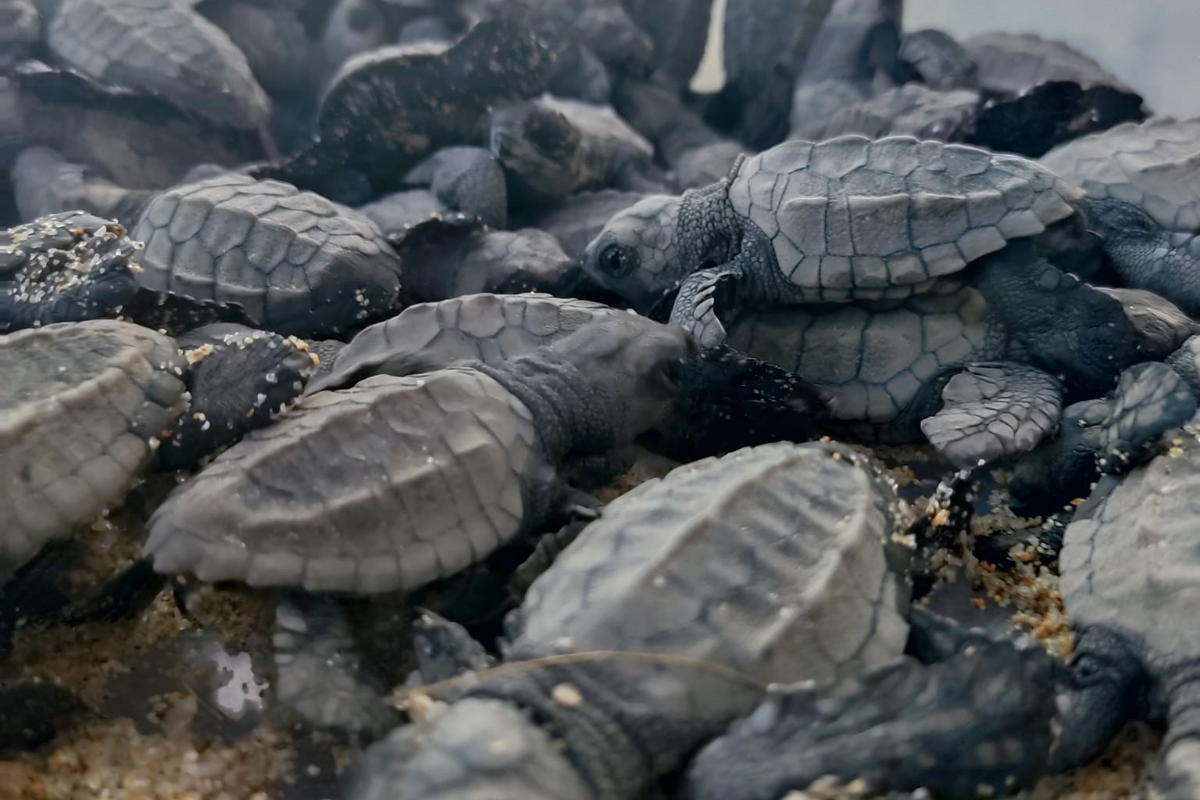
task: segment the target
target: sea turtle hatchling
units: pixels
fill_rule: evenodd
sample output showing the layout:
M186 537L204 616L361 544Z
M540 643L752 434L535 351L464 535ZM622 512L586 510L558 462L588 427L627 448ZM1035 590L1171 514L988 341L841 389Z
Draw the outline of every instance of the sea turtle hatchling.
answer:
M908 512L888 478L859 454L836 443L777 442L682 466L612 501L531 587L520 609L510 616L504 667L478 673L452 697L448 715L398 730L366 752L348 795L354 800L464 798L499 784L512 796L622 800L643 796L653 782L678 767L700 745L753 708L767 683L852 675L896 657L905 649L909 591L905 575L910 549L898 541L906 530ZM575 793L550 792L535 765L553 764ZM528 748L507 750L522 741Z
M851 134L822 142L790 141L736 164L728 179L678 197L652 196L614 217L590 245L583 261L589 276L645 313L678 288L671 319L694 333L703 347L723 342L726 332L716 312L770 305L905 299L913 295L951 292L966 282L979 288L992 312L1027 347L1034 363L1079 385L1108 388L1118 372L1136 359L1129 325L1118 302L1043 261L1029 240L1058 223L1078 231L1082 192L1032 161L964 146L897 137L874 140Z
M107 319L74 323L59 323L0 336L0 448L5 454L0 465L0 503L6 510L7 523L0 541L0 579L4 579L45 544L64 537L122 499L140 472L151 463L156 449L186 405L182 375L188 364L169 338L137 325Z
M1195 797L1200 790L1200 684L1196 671L1200 650L1194 613L1200 600L1200 530L1195 523L1200 495L1200 444L1190 433L1172 450L1120 479L1105 477L1065 530L1063 550L1060 554L1061 590L1066 611L1077 633L1071 665L1073 676L1058 702L1060 730L1053 754L1057 768L1068 769L1094 758L1129 717L1165 719L1167 731L1162 750L1158 787L1166 797Z

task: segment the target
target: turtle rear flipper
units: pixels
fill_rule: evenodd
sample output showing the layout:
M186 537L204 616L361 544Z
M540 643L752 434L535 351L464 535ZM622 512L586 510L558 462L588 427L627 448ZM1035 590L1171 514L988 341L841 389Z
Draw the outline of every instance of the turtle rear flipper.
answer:
M317 366L304 343L293 338L237 326L214 325L203 328L180 340L192 365L186 378L191 398L190 408L180 419L167 442L158 451L160 469L179 469L190 465L216 450L237 440L247 432L266 425L300 395Z
M1030 451L1047 434L1055 428L1061 410L1062 385L1056 378L1038 369L1014 363L995 362L969 365L951 378L941 392L945 406L936 414L921 421L921 429L932 444L956 466L967 468L975 467L1002 457Z
M359 651L340 601L332 597L292 593L278 603L272 640L277 673L275 689L279 702L308 722L319 727L337 729L375 738L400 722L398 713L383 703L383 684L368 669Z
M862 779L872 791L911 791L923 786L936 796L971 797L985 784L1000 792L1026 786L1044 772L1052 739L1054 665L1050 656L1038 646L1018 647L1008 642L986 640L930 667L906 657L882 666L861 677L823 686L801 684L777 688L755 711L701 751L687 773L692 795L699 800L772 800L831 775L843 782Z

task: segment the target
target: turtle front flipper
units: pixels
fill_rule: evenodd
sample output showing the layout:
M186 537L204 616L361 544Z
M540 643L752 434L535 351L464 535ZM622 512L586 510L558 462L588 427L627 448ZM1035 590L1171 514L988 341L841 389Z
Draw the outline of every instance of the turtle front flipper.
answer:
M1176 370L1166 363L1148 362L1130 367L1121 374L1113 399L1111 411L1102 428L1099 457L1101 471L1112 473L1123 473L1154 456L1153 447L1163 433L1186 423L1197 411L1197 398L1193 389Z
M418 664L417 676L423 684L429 684L452 679L466 673L481 671L495 665L495 660L470 634L463 626L425 609L421 609L413 624L413 644Z
M1028 452L1057 425L1062 405L1063 386L1057 378L1039 369L1015 363L991 362L970 365L952 377L942 390L944 405L940 412L921 421L921 429L929 440L947 459L960 468L973 468L1002 457Z
M1191 680L1176 687L1169 700L1168 723L1168 733L1164 742L1159 773L1155 782L1163 797L1173 800L1200 797L1200 682L1193 666Z
M179 420L166 443L158 451L160 469L177 469L187 467L220 448L236 441L249 431L262 427L299 396L316 367L316 361L308 354L306 344L294 338L238 326L219 324L199 329L179 340L191 365L186 381L192 398L190 408Z
M726 330L716 314L716 303L719 298L723 307L733 306L729 302L733 287L745 277L741 268L732 263L715 268L701 270L689 276L681 285L670 316L670 323L679 326L690 332L702 348L714 348L726 340ZM722 290L723 297L718 298L718 289Z
M272 637L276 670L275 692L279 703L312 725L376 737L398 724L399 714L383 702L383 682L368 670L361 655L341 601L329 596L297 593L289 594L279 600Z
M1053 374L1061 375L1069 388L1083 392L1103 392L1112 388L1121 370L1143 359L1138 347L1140 337L1136 328L1125 314L1121 302L1055 267L1038 256L1028 241L1018 240L1009 243L1004 249L981 258L977 263L977 285L991 310L1027 349L1032 361Z
M702 750L689 769L690 796L702 800L773 800L829 776L844 782L861 779L872 792L911 791L923 786L937 797L974 797L984 784L1001 793L1029 785L1044 772L1052 740L1055 666L1050 656L1036 644L1024 647L980 637L981 641L945 661L927 667L909 656L878 667L861 677L824 685L800 684L775 688L756 710Z

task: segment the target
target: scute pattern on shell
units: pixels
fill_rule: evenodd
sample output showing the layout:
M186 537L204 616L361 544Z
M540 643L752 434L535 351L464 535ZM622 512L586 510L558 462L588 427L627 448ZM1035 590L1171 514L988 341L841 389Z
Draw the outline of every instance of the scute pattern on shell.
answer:
M685 465L618 498L562 554L554 567L533 582L523 607L523 625L513 643L513 658L557 652L556 639L569 635L573 651L608 650L664 652L725 665L762 680L823 679L858 671L899 655L907 638L907 590L901 590L902 578L889 568L886 548L905 513L892 485L863 457L840 445L775 443Z
M1138 205L1158 223L1169 229L1184 232L1200 232L1200 186L1195 177L1200 167L1200 119L1178 120L1168 117L1158 117L1143 123L1123 123L1104 132L1090 135L1059 146L1040 159L1042 164L1067 179L1077 183L1092 197L1116 199Z
M0 498L7 520L0 542L0 576L36 553L47 542L65 536L121 499L150 458L155 444L184 409L184 386L179 376L187 364L167 337L130 323L99 320L86 322L53 324L0 337L0 373L6 377L0 396Z
M373 222L351 210L282 182L228 174L162 192L147 206L132 235L146 244L141 282L150 288L173 291L197 298L240 302L253 320L281 334L320 336L341 331L387 312L397 298L400 283L398 258Z
M980 149L897 136L873 141L862 136L848 135L818 143L790 141L743 161L727 189L735 211L755 225L771 240L780 269L800 289L813 291L813 300L902 297L923 291L939 278L960 271L977 258L1002 249L1009 239L1036 235L1053 223L1071 216L1082 193L1033 161L1014 156L996 155Z
M348 390L311 395L272 425L247 436L169 498L152 517L145 551L159 572L193 572L204 581L239 580L254 586L302 587L310 591L332 591L364 594L414 588L466 568L521 532L528 508L527 485L541 468L540 446L530 411L494 380L472 370L450 370L403 378L383 376L368 379Z

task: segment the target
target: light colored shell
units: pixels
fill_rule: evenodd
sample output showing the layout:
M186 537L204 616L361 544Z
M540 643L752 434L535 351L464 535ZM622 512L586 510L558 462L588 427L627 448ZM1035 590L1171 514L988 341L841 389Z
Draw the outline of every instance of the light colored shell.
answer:
M508 295L474 294L435 303L425 303L411 306L395 317L364 329L338 354L336 364L329 374L310 382L306 394L344 387L370 375L385 374L400 376L447 367L454 363L476 359L493 366L532 352L573 331L602 315L617 315L625 312L587 301L558 298L543 294Z
M1009 337L1004 329L990 314L979 292L966 286L950 296L915 296L896 309L872 311L855 304L821 307L791 306L743 314L729 329L729 346L781 367L831 391L834 415L841 420L885 423L892 420L913 401L922 386L944 368L971 362L1003 359L1009 355Z
M160 573L192 572L203 581L240 580L249 584L365 594L413 588L462 570L522 532L533 480L544 464L530 411L492 378L471 370L444 370L405 378L377 376L344 391L310 395L277 422L246 437L167 499L147 525L150 533L145 550Z
M1161 116L1142 123L1123 123L1106 131L1067 142L1048 153L1039 160L1049 169L1081 186L1089 195L1100 198L1112 198L1138 205L1160 224L1170 229L1185 232L1200 232L1200 119L1180 120Z
M263 326L284 335L319 335L339 331L387 310L396 299L400 286L398 258L374 223L355 212L286 183L230 173L165 191L151 200L130 237L146 243L139 281L151 289L173 291L196 298L241 303L250 317Z
M1020 157L994 154L980 149L898 136L873 141L859 135L847 135L821 142L789 141L744 161L729 185L729 198L736 212L756 225L771 240L780 270L803 292L811 292L814 300L874 299L887 296L905 296L927 290L940 278L959 272L976 259L999 250L1011 239L1036 235L1055 222L1070 217L1083 193L1036 163Z
M1077 628L1099 625L1115 626L1143 639L1153 655L1143 661L1151 668L1169 670L1172 663L1200 657L1200 630L1195 621L1200 602L1200 457L1200 445L1191 434L1183 439L1180 447L1134 470L1105 498L1085 504L1065 532L1061 556L1061 590L1069 617Z
M886 546L897 531L903 510L892 486L860 456L839 445L775 443L679 467L664 478L648 482L613 502L530 588L523 606L523 628L513 642L513 658L563 651L613 650L666 653L730 667L763 681L824 679L856 672L900 655L907 637L907 590L889 566Z
M6 520L0 535L0 578L33 555L47 542L69 535L74 527L92 520L107 507L120 500L153 454L152 441L162 437L184 408L184 386L179 377L187 365L169 338L129 323L101 320L49 325L0 337L0 472L0 502Z

